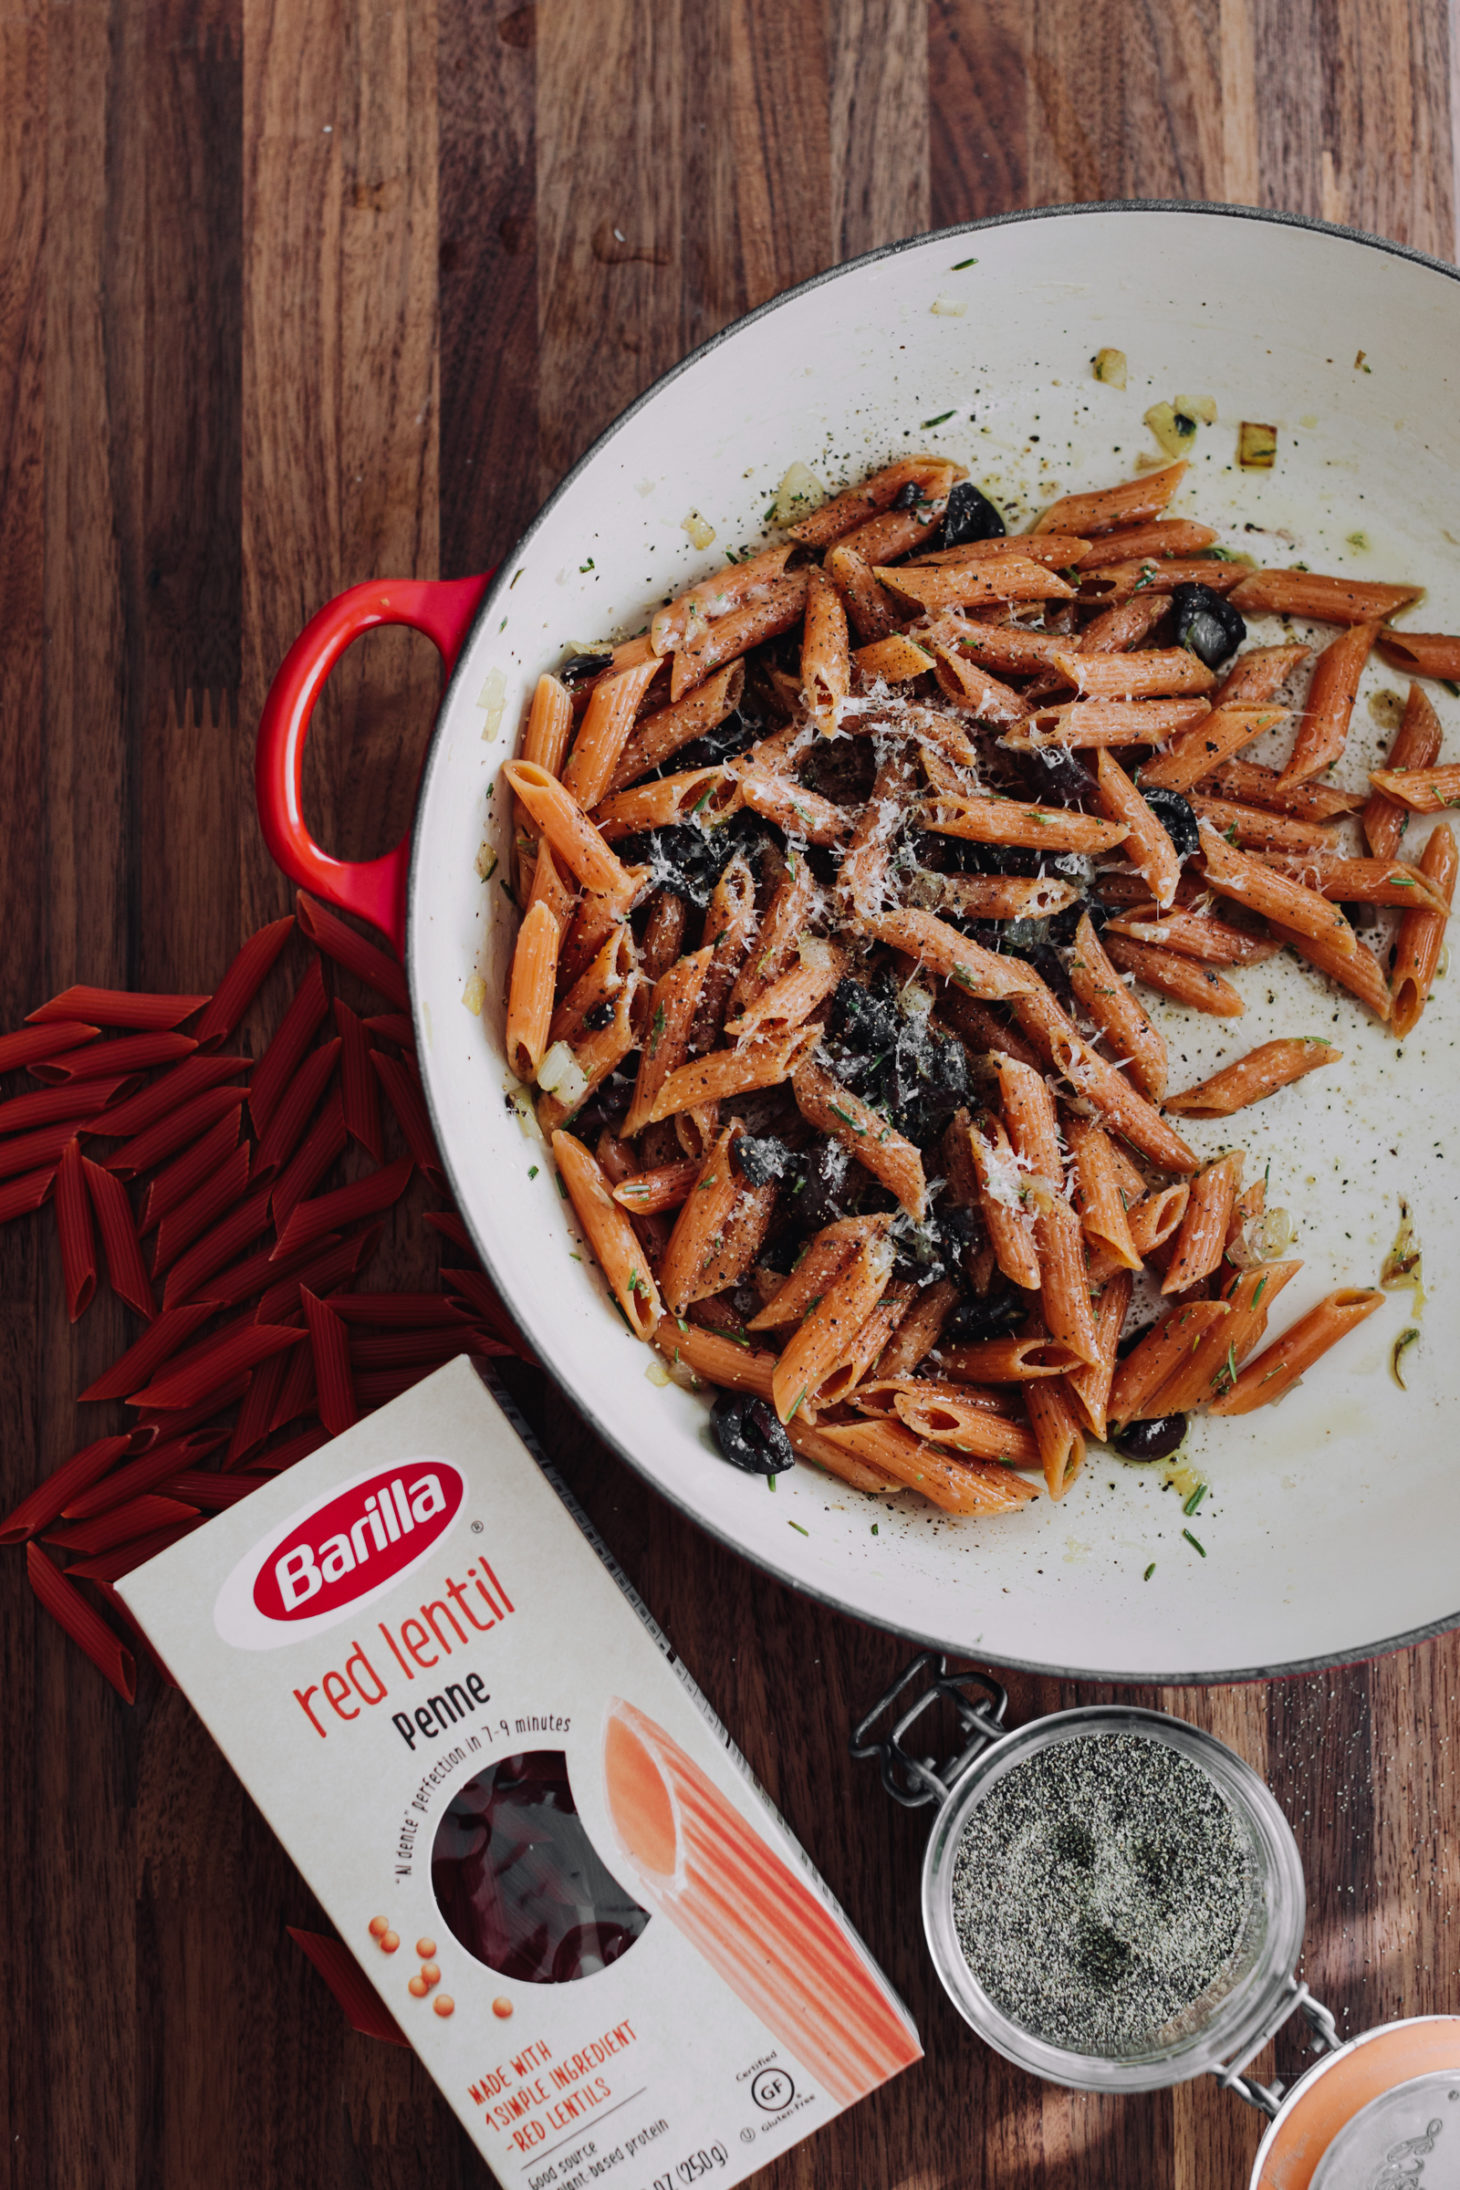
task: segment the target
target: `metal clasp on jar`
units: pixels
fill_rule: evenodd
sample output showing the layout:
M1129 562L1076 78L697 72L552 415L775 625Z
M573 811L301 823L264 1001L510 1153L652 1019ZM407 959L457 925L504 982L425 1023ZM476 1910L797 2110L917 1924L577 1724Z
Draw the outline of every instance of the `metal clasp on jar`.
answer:
M945 1802L958 1778L991 1743L1003 1737L1008 1698L1006 1690L988 1675L976 1672L948 1673L946 1656L930 1650L919 1653L858 1723L849 1746L856 1759L878 1758L883 1789L898 1803L910 1809ZM933 1756L916 1757L905 1745L905 1737L924 1712L941 1698L951 1705L967 1738L962 1749L939 1764ZM931 1672L931 1682L895 1719L887 1735L875 1739L871 1729L898 1703L908 1689ZM977 1691L982 1700L971 1700L969 1689Z
M1289 1995L1281 2011L1254 2046L1232 2063L1210 2071L1221 2086L1274 2120L1292 2089L1277 2079L1265 2087L1243 2073L1246 2067L1296 2012L1301 2012L1313 2033L1309 2051L1318 2055L1342 2049L1333 2013L1311 1994L1306 1984L1293 1977L1288 1980Z

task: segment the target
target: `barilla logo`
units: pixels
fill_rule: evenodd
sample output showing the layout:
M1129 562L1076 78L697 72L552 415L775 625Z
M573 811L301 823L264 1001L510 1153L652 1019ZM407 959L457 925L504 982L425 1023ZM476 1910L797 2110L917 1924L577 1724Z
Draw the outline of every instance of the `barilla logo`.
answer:
M296 1512L245 1555L226 1579L215 1606L215 1624L224 1640L250 1650L278 1647L327 1628L380 1595L420 1564L450 1531L462 1511L467 1489L460 1469L442 1458L400 1460L355 1478L316 1505Z

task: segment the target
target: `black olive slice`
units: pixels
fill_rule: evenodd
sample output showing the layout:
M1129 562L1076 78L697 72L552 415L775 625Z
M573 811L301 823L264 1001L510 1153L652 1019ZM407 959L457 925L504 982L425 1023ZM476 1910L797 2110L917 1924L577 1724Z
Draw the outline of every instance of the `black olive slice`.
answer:
M1004 518L992 502L971 481L960 481L953 486L948 497L942 535L943 545L951 547L983 539L1006 536L1007 528Z
M1175 586L1171 598L1171 609L1178 643L1188 648L1209 668L1215 670L1240 646L1247 633L1246 621L1224 596L1201 583L1186 583Z
M1161 823L1181 859L1185 859L1198 851L1200 842L1197 817L1189 801L1180 793L1160 787L1142 791L1143 797Z
M723 1457L742 1471L771 1477L794 1465L794 1456L787 1433L769 1404L754 1395L722 1392L713 1403L710 1417L712 1433Z
M1134 1422L1114 1436L1111 1441L1115 1449L1127 1459L1140 1462L1158 1461L1169 1457L1179 1449L1187 1433L1188 1418L1183 1412Z

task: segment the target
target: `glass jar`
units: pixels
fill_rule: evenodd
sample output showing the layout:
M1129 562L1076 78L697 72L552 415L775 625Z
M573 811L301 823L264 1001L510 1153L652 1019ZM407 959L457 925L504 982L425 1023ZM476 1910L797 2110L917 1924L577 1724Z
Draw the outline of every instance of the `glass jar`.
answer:
M1159 1713L1115 1703L1055 1713L1012 1731L1003 1725L1007 1694L986 1675L948 1673L943 1658L925 1651L859 1724L852 1745L854 1755L879 1758L886 1790L906 1807L937 1806L923 1865L921 1897L924 1928L935 1969L959 2013L993 2049L1041 2078L1077 2089L1115 2093L1160 2089L1209 2073L1239 2096L1275 2115L1283 2096L1246 2078L1247 2065L1294 2012L1304 2015L1318 2052L1338 2045L1333 2019L1294 1976L1307 1916L1304 1877L1292 1830L1264 1782L1239 1756L1201 1729ZM958 1847L970 1818L1002 1778L1056 1744L1114 1734L1160 1742L1201 1770L1219 1788L1244 1844L1245 1899L1240 1944L1224 1975L1157 2046L1125 2055L1083 2052L1052 2044L1007 2017L981 1985L959 1946L953 1913L953 1878ZM909 1748L907 1739L924 1712L941 1698L952 1705L965 1738L961 1751L941 1765ZM915 1690L885 1736L873 1730Z

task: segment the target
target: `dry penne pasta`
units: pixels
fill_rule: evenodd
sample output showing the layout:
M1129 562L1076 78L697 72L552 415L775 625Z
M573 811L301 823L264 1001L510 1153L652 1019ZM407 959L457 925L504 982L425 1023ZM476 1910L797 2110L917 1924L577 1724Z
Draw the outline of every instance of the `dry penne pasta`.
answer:
M1438 760L1441 747L1441 726L1432 704L1419 685L1411 684L1403 716L1387 757L1387 772L1431 768ZM1374 788L1364 806L1360 820L1369 852L1375 858L1392 859L1397 853L1408 822L1408 812L1404 805L1382 789Z
M1261 1045L1196 1087L1167 1098L1167 1108L1181 1115L1196 1117L1226 1117L1270 1095L1316 1069L1341 1061L1341 1053L1322 1037L1284 1038Z
M1392 989L1392 1028L1400 1039L1412 1032L1424 1009L1443 949L1457 869L1456 841L1450 826L1441 823L1432 831L1421 858L1420 871L1431 888L1431 909L1407 911L1400 926L1396 942ZM1432 909L1436 903L1444 910Z
M1238 1415L1279 1400L1312 1364L1384 1303L1384 1294L1379 1289L1341 1289L1331 1293L1246 1366L1228 1391L1214 1401L1210 1410L1213 1415Z
M1068 973L1075 996L1098 1029L1107 1036L1119 1056L1129 1060L1132 1076L1153 1102L1160 1103L1166 1083L1168 1064L1165 1041L1147 1013L1122 980L1087 911L1079 921Z
M1460 804L1460 768L1443 763L1439 717L1415 682L1387 758L1362 790L1325 779L1345 750L1370 652L1418 677L1460 678L1460 639L1388 628L1418 588L1248 567L1201 517L1168 514L1184 463L1058 500L1032 532L1016 533L948 458L904 455L809 509L789 472L776 507L792 524L663 603L571 683L540 677L504 784L513 822L512 901L522 912L504 995L506 1060L528 1082L579 1224L632 1331L656 1345L678 1383L718 1390L711 1434L741 1466L815 1464L853 1493L912 1492L967 1525L1070 1490L1092 1439L1123 1445L1124 1425L1200 1409L1235 1413L1277 1394L1378 1296L1338 1293L1264 1353L1266 1317L1300 1265L1269 1259L1289 1228L1234 1149L1198 1157L1176 1121L1228 1117L1340 1057L1327 1039L1272 1039L1168 1099L1167 1000L1225 1019L1274 1000L1294 956L1406 1036L1438 972L1458 857L1443 825L1409 862L1398 857L1408 815ZM1342 627L1306 670L1307 644L1244 644L1243 613L1305 616ZM1342 910L1357 904L1394 937L1394 987ZM1297 713L1286 767L1243 751ZM1165 1311L1122 1358L1126 1322L1155 1285ZM1398 696L1376 692L1369 712L1392 722Z
M1127 974L1178 1003L1219 1018L1243 1015L1246 1007L1239 992L1209 965L1122 934L1107 933L1104 942L1106 954L1118 973Z
M1294 570L1262 569L1244 575L1230 598L1239 612L1302 616L1347 625L1384 621L1422 596L1422 587L1376 583Z

